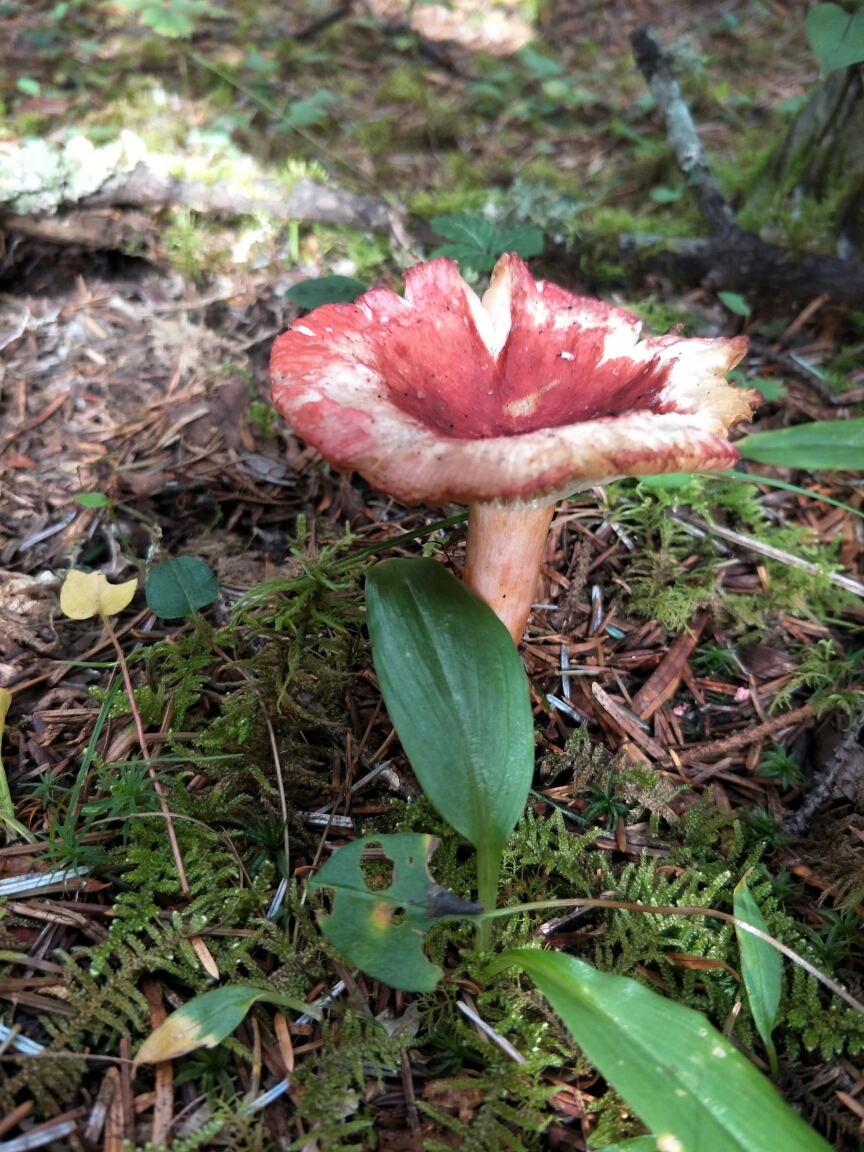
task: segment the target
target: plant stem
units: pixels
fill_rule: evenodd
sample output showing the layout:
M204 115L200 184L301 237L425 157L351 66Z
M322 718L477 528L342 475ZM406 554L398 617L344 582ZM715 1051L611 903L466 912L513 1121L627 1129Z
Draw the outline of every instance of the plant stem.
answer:
M476 940L477 950L488 950L491 946L491 916L494 916L496 907L502 851L492 852L480 849L477 854L478 882L478 901L487 910L483 918L479 918Z
M148 771L159 800L161 809L166 821L166 828L182 892L187 900L191 900L191 891L189 887L170 811L164 796L164 791L152 764L143 724L134 697L134 691L124 653L109 618L102 614L102 620L107 634L117 653L129 702L135 725L142 757L148 765Z
M657 906L599 898L568 898L542 901L534 901L497 909L493 906L488 910L472 918L478 920L478 937L484 921L526 912L567 907L606 908L631 911L664 916L703 916L728 923L768 943L816 979L857 1011L864 1016L864 1005L838 984L793 950L778 940L745 921L729 913L700 906Z

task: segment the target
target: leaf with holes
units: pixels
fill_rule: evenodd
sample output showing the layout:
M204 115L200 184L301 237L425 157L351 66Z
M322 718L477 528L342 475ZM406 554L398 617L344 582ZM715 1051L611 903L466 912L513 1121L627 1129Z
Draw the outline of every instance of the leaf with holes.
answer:
M767 942L735 926L741 961L741 970L752 1015L769 1057L772 1072L776 1074L777 1060L771 1036L781 996L782 964L780 953ZM734 916L767 934L768 930L760 910L748 888L745 875L734 889L733 900Z
M805 22L806 34L812 50L819 60L823 73L829 73L864 61L864 12L850 13L836 3L821 3L810 9Z
M430 963L422 951L423 936L437 918L472 915L482 910L435 884L426 865L440 842L429 834L403 833L362 838L340 848L324 865L309 883L310 892L325 887L333 890L332 914L319 917L319 926L332 944L365 973L394 988L415 992L432 991L440 979L442 969ZM392 877L381 874L379 887L365 877L362 865L364 851L377 845L384 851L378 859L391 861Z
M309 311L326 304L351 303L366 290L365 285L354 278L340 275L332 275L315 279L305 279L291 286L285 293L287 298L304 310Z
M240 1024L253 1004L258 1001L272 1003L320 1018L320 1012L312 1006L292 997L250 986L230 985L195 996L174 1012L147 1037L135 1057L133 1069L142 1063L159 1063L176 1058L199 1048L213 1048L233 1032Z
M700 1014L685 1006L669 1000L627 978L597 970L572 956L529 947L505 951L485 970L487 978L515 965L528 972L572 1034L584 1056L656 1134L657 1148L669 1152L761 1152L780 1148L785 1152L830 1152L827 1143L785 1104L770 1082Z
M178 556L154 566L148 577L145 592L148 605L155 615L164 619L184 617L214 602L220 594L220 585L210 567L199 559L191 556Z

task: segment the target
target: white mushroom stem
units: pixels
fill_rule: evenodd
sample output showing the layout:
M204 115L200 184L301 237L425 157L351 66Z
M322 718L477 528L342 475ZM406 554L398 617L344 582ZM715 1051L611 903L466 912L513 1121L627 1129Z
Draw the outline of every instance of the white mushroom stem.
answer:
M537 580L555 504L535 508L520 503L504 504L476 502L470 506L465 567L463 581L491 607L506 626L516 644L520 642L535 596Z

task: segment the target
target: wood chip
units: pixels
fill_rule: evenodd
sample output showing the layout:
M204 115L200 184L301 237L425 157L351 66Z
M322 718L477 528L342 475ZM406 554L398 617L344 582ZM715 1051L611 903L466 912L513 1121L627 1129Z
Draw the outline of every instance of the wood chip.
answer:
M669 761L668 753L653 739L647 734L637 722L632 719L595 681L592 685L592 694L597 702L603 709L612 722L627 735L655 761L665 763Z

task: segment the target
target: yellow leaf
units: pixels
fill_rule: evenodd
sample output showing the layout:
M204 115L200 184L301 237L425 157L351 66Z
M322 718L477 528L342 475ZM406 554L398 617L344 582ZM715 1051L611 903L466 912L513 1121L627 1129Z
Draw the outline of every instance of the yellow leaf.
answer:
M62 586L60 596L61 611L69 618L81 620L88 619L96 615L107 616L116 614L128 606L134 596L138 582L136 578L119 585L110 585L102 571L84 573L76 569L70 569Z
M6 716L11 705L12 698L10 692L4 688L0 688L0 737L1 739L4 729Z

